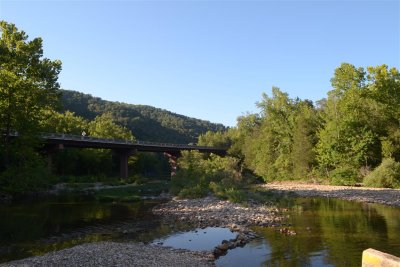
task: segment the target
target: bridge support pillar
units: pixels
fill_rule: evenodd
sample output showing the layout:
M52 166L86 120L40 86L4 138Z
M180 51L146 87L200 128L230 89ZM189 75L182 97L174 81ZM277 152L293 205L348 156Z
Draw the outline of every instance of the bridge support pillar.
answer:
M120 149L121 150L117 150L114 152L118 155L119 159L120 174L120 178L125 179L126 179L129 177L128 164L128 160L130 156L136 153L136 150L128 149L129 150L125 149L124 150Z
M58 144L56 145L46 145L44 149L44 153L47 157L47 164L48 172L51 174L53 171L53 160L54 156L59 150L63 150L64 148L63 144Z

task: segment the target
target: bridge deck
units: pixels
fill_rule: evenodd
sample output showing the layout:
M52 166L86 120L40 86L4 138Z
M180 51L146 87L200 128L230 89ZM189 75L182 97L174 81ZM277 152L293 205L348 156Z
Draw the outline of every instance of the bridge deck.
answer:
M119 139L111 139L83 136L51 133L51 134L42 134L43 139L45 139L47 144L61 144L66 147L88 148L119 149L133 150L146 152L170 152L175 153L184 150L197 150L201 152L212 153L222 155L226 155L226 148L222 148L182 144L163 143L142 141L135 141Z

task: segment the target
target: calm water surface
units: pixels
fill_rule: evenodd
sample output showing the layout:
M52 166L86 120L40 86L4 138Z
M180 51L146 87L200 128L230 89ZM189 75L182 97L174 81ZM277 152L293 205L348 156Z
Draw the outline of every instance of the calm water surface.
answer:
M128 241L161 242L165 245L191 249L210 250L224 239L234 238L234 234L227 229L219 228L193 229L184 233L180 227L174 228L161 224L157 217L151 216L150 208L159 203L152 201L133 203L102 203L88 197L69 196L49 199L44 201L0 206L0 262L12 260L73 246L82 243L106 240L117 241ZM276 229L264 228L253 228L262 236L243 247L230 250L227 255L219 258L215 263L220 266L360 266L362 250L371 247L400 257L400 209L376 204L365 204L333 199L307 198L281 199L280 206L290 209L284 214L287 227L297 232L295 236L282 235Z

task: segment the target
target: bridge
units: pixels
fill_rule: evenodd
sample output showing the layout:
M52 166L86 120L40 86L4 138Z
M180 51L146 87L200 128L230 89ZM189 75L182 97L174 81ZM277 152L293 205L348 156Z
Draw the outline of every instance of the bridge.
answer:
M226 154L226 148L209 147L205 146L200 146L189 144L180 144L164 143L140 141L135 141L119 139L110 139L87 136L83 136L65 134L47 133L41 135L45 142L45 149L48 155L50 169L52 162L52 155L58 150L63 149L66 147L104 149L110 149L114 151L114 153L118 155L120 159L120 174L121 178L128 178L128 157L138 152L161 152L170 157L178 157L183 150L195 150L204 153L213 153L222 156Z

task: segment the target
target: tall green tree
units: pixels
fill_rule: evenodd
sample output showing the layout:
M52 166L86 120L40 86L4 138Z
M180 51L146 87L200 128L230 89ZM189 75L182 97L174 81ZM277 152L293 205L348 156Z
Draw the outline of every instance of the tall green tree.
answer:
M328 94L328 98L324 109L322 115L324 122L324 126L318 133L319 141L316 147L317 157L320 165L325 171L328 177L333 170L339 180L348 180L348 183L354 183L360 178L358 174L362 167L368 168L374 166L380 162L381 158L380 152L381 146L379 138L386 127L382 120L382 106L377 103L371 96L370 89L366 82L366 73L363 68L358 68L348 63L344 63L335 70L335 74L331 81L333 89Z
M18 132L20 142L28 142L30 138L26 138L36 134L39 128L39 123L43 116L43 111L53 109L57 104L59 83L57 83L58 75L61 69L61 62L58 60L51 60L43 57L42 38L35 38L32 40L28 40L28 36L24 31L20 31L15 25L4 21L0 21L0 30L1 34L0 45L0 130L2 131L1 146L4 152L4 166L9 168L12 150L11 143L11 138L14 133ZM29 147L29 143L23 145Z
M317 138L316 133L320 122L318 118L317 112L311 101L300 101L298 106L294 121L293 130L293 141L292 145L291 158L293 169L293 177L299 179L304 179L313 169L317 165L314 147L317 142Z

